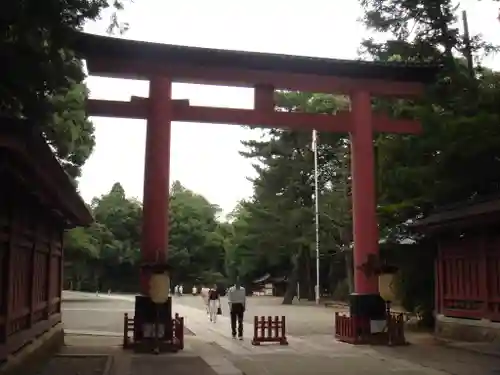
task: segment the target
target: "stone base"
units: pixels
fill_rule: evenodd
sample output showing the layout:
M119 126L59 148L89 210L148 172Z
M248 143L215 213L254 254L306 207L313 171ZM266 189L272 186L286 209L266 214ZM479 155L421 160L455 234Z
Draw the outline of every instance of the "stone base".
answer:
M370 321L373 320L385 320L386 314L386 303L380 295L381 294L364 294L352 293L349 297L350 316L353 316L365 318Z
M485 319L479 320L457 318L447 317L439 314L436 318L435 334L438 338L450 339L460 341L483 342L490 342L500 340L500 323L496 323Z
M155 322L159 323L158 324L159 341L171 340L173 334L172 319L172 304L171 297L169 297L166 303L157 305L151 301L150 297L142 295L137 295L135 299L135 310L134 333L134 342L138 343L144 340L152 341L155 334Z
M24 375L33 372L46 361L59 351L64 344L64 335L63 324L59 323L37 338L31 343L23 348L15 354L8 357L6 362L0 366L0 375Z

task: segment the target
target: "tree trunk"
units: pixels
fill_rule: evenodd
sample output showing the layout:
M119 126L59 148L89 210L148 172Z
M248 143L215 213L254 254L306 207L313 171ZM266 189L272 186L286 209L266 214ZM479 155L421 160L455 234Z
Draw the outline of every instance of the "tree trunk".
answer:
M345 253L345 261L347 280L348 285L349 289L349 293L353 293L354 291L354 277L353 254L351 249L348 249Z
M304 294L301 294L309 300L311 301L315 299L314 292L313 280L312 275L311 258L311 254L309 249L302 248L302 252L304 257L304 274L303 272L304 278Z
M296 294L297 284L299 277L298 254L294 255L292 260L293 268L289 278L288 277L287 286L282 303L286 305L291 305Z
M329 292L328 290L330 297L334 293L337 282L335 275L335 261L334 256L330 256L329 269L328 278Z

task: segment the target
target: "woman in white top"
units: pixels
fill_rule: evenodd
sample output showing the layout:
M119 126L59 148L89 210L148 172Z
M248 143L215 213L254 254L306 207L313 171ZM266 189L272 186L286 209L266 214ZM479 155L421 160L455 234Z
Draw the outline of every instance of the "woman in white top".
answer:
M220 297L219 293L217 289L217 285L213 285L215 286L209 290L208 297L208 306L210 321L214 323L216 323L217 318L217 314L220 307Z

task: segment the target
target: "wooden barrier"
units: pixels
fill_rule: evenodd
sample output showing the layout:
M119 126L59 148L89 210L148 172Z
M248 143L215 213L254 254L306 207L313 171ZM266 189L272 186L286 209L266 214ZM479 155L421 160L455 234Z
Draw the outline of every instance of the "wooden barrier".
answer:
M340 341L355 344L357 340L356 330L355 326L354 321L351 317L345 314L340 314L339 312L335 312L335 338Z
M131 341L129 336L129 332L133 332L135 324L134 319L135 318L130 318L128 317L128 313L124 313L124 322L123 343L123 348L126 349L130 348L131 344Z
M270 316L267 317L263 316L260 317L256 316L254 318L254 335L252 341L252 345L259 345L262 343L278 343L281 345L288 345L286 334L286 321L285 316L282 316L281 319L277 316L274 317L274 319Z
M388 345L391 346L407 345L408 343L405 338L404 330L405 322L405 315L402 313L389 313L387 317L387 323Z
M335 312L335 338L340 341L352 344L362 344L366 343L366 337L369 333L370 328L369 325L369 321L364 320L359 317L352 317L345 313Z
M173 321L174 325L173 324L174 331L173 329L174 337L176 340L180 350L184 350L184 318L180 317L178 313L175 313L175 317Z
M359 317L352 317L344 313L335 312L335 338L340 341L357 345L361 344L384 345L392 346L408 344L405 338L404 329L405 318L403 313L393 313L387 310L386 317L386 325L382 332L374 333L370 332L370 321Z
M175 351L184 349L184 318L180 317L178 313L176 313L174 319L172 319L172 325L173 329L172 333L171 346ZM134 347L135 342L132 342L129 333L134 331L136 328L136 323L135 318L130 318L127 312L124 315L123 349L128 349Z

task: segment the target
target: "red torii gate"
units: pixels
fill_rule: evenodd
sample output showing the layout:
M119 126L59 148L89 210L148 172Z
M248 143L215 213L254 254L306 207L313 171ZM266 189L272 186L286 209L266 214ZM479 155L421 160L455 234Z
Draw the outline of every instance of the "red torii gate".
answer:
M159 44L77 33L74 39L74 50L86 60L89 74L93 76L149 80L149 98L131 98L130 102L99 100L88 100L89 115L96 116L147 119L147 127L143 209L143 225L141 255L145 262L165 261L168 253L168 218L170 139L172 121L200 122L285 128L299 130L349 133L351 138L352 167L355 292L354 305L367 305L361 301L378 295L378 278L374 273L363 272L371 256L378 256L378 235L374 181L374 159L373 132L417 133L422 129L416 121L391 119L386 115L371 113L371 96L414 97L423 93L425 83L431 81L437 73L437 67L429 66L313 58L270 54L230 51ZM187 100L172 100L172 81L179 82L251 87L255 89L255 105L253 110L191 106ZM285 89L311 92L340 93L349 95L351 100L351 112L338 112L336 115L274 112L274 89ZM141 282L143 293L148 293L144 275ZM372 308L361 308L374 319L378 312L366 312Z

